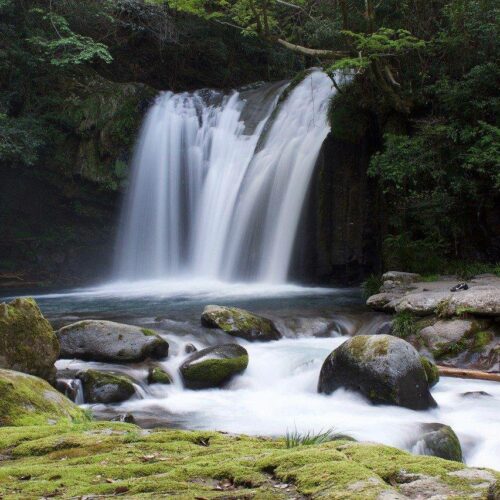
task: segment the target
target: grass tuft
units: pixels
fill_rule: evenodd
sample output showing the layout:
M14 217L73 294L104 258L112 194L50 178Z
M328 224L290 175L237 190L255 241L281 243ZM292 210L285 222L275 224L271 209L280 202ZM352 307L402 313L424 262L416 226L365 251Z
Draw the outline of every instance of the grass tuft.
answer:
M308 431L303 433L296 429L293 431L286 431L285 438L286 448L294 448L300 446L305 446L316 445L335 440L344 436L338 433L332 428L325 431L320 430L319 432Z
M363 298L368 299L369 297L378 293L383 284L382 276L379 274L370 274L367 278L362 284Z

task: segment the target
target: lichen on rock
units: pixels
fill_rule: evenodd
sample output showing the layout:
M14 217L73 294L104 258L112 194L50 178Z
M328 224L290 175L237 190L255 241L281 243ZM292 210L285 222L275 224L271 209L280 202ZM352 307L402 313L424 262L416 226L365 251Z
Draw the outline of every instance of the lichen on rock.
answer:
M118 403L126 400L132 397L135 393L135 389L130 378L124 375L96 370L88 370L78 374L78 378L82 381L84 397L86 403L101 403L105 404Z
M204 310L201 319L202 325L209 328L215 328L223 330L227 334L238 337L251 341L262 341L277 340L281 338L281 335L272 321L239 308L211 305L207 305Z
M59 342L50 324L43 316L35 300L31 298L17 298L11 302L0 304L0 368L10 369L34 375L54 382L55 372L54 364L59 355Z

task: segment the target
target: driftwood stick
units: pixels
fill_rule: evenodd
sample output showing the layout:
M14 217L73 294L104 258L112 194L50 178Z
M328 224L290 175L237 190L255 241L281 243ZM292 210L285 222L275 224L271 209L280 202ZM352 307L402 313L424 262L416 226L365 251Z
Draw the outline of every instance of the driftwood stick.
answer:
M493 381L500 382L500 373L493 373L477 370L454 368L446 367L442 366L438 366L440 376L447 377L452 377L468 379L473 379Z

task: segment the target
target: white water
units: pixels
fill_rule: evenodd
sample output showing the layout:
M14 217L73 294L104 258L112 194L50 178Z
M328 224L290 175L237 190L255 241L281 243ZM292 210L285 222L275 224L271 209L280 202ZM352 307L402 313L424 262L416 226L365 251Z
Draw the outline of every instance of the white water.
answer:
M279 107L275 116L269 121L284 85L263 88L248 95L235 92L227 97L214 92L173 94L169 92L162 94L147 115L134 158L129 192L126 199L117 251L117 278L123 281L187 277L233 281L238 278L262 282L284 283L287 277L295 237L306 193L321 145L327 134L326 106L333 92L330 78L316 70L296 87ZM258 109L255 127L248 127L244 120L248 106Z
M372 406L358 394L340 390L329 396L318 394L316 389L321 364L329 353L348 337L324 338L303 337L294 339L287 338L271 343L253 343L239 342L248 350L250 362L246 372L234 380L227 388L198 391L183 390L177 369L186 356L181 350L185 342L193 342L199 349L206 346L197 336L179 337L168 336L173 354L163 365L175 378L174 386L145 385L146 369L126 369L127 373L143 383L142 399L129 400L115 408L116 412L148 413L171 424L178 424L193 429L219 430L228 432L279 436L296 429L301 432L331 429L351 435L356 439L383 443L410 450L416 436L417 424L423 422L439 422L451 425L459 437L467 464L500 468L500 436L498 432L500 401L500 383L443 378L432 391L439 406L432 410L420 412L394 406ZM494 397L464 398L461 393L481 390L489 393Z

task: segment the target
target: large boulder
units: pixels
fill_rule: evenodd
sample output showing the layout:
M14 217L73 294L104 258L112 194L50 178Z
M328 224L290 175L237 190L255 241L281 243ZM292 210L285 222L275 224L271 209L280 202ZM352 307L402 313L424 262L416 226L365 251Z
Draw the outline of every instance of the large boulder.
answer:
M59 358L59 342L50 324L44 317L34 299L30 298L18 298L9 303L0 303L0 368L11 369L40 377L54 382L55 372L54 362Z
M118 403L127 400L135 394L135 390L132 382L127 376L95 370L89 370L84 372L79 373L78 376L82 383L85 403L101 403L105 404Z
M223 386L235 376L243 372L246 368L248 364L248 353L244 348L236 344L223 344L198 351L189 356L179 368L185 387L192 389L203 389Z
M430 455L449 460L463 462L462 451L459 439L451 427L440 423L424 423L419 426L418 435L411 447L413 452L422 455Z
M201 322L203 326L211 328L217 328L232 336L239 337L251 341L267 341L280 339L281 335L272 321L239 308L211 305L207 305L204 310L201 318Z
M62 420L70 421L79 420L77 421L88 420L87 414L62 394L49 385L46 381L36 377L15 371L0 369L0 426L37 425L45 425Z
M84 320L61 328L57 333L61 348L61 358L76 358L84 360L111 362L130 362L141 361L147 358L160 359L168 355L169 344L153 331L135 326L100 320Z
M407 342L399 338L388 335L360 335L347 340L330 354L325 361L320 372L318 392L329 394L341 387L360 392L371 401L376 404L393 404L417 410L422 410L437 406L429 391L429 383L418 352Z

